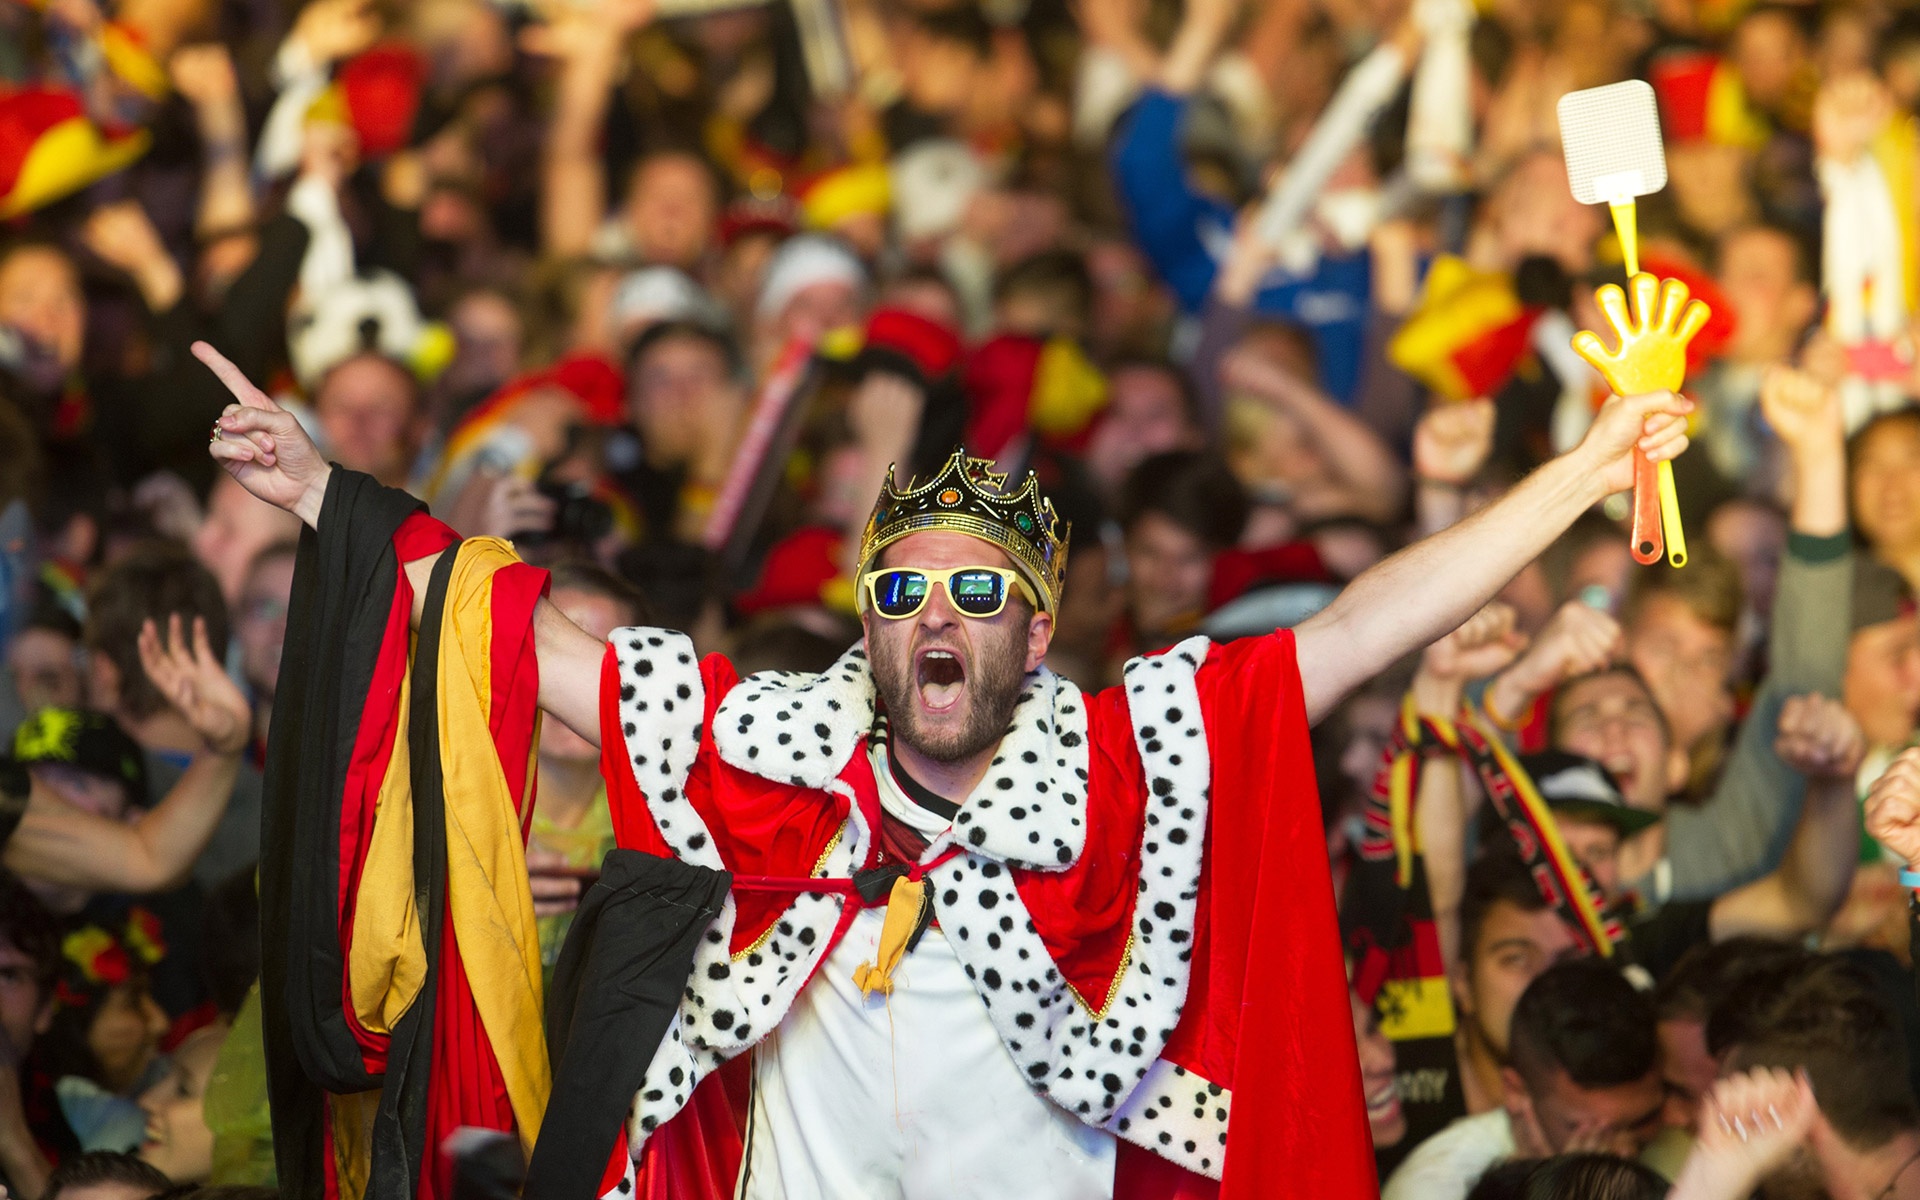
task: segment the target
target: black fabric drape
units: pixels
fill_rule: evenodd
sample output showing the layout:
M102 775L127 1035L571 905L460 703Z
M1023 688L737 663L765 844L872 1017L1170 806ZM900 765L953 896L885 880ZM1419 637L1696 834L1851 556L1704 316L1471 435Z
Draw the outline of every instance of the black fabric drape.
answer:
M426 1146L426 1116L446 901L447 850L437 691L441 625L447 587L458 552L457 543L441 554L433 569L424 604L411 679L409 727L410 779L413 819L413 864L416 910L423 933L426 971L418 997L393 1028L376 1122L366 1200L405 1200L413 1195L431 1147Z
M721 909L731 881L726 872L618 848L606 856L600 877L583 899L561 951L547 1003L548 1049L555 1070L552 1095L530 1165L524 1195L530 1200L562 1200L594 1196L611 1150L622 1136L625 1117L646 1068L665 1035L685 989L697 943Z
M404 519L422 507L416 499L360 474L334 468L316 531L302 531L288 616L278 695L266 762L260 867L263 1017L268 1080L281 1194L289 1200L323 1200L324 1091L350 1093L377 1088L381 1080L368 1074L342 1008L345 957L338 933L341 802L345 777L386 629L399 570L391 540Z

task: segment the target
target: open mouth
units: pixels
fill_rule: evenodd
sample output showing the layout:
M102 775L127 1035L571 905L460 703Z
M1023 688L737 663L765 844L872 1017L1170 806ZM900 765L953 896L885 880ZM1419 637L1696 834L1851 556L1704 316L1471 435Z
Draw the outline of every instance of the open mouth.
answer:
M936 648L922 650L916 661L916 685L923 706L931 712L949 711L958 704L964 692L966 675L963 660L953 651Z
M1389 1117L1400 1109L1400 1101L1396 1078L1389 1076L1366 1091L1365 1101L1369 1118L1375 1120Z

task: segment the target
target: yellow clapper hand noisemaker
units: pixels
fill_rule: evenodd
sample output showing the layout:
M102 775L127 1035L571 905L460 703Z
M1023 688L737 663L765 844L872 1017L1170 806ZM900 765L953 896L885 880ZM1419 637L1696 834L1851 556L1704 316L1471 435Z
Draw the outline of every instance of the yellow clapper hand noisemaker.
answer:
M1625 396L1660 391L1678 391L1684 381L1687 346L1709 320L1709 306L1691 297L1684 283L1673 279L1662 282L1646 272L1632 275L1633 311L1629 315L1627 295L1610 283L1597 290L1595 299L1614 335L1616 346L1610 350L1594 332L1582 331L1573 338L1572 347L1603 376L1614 393ZM1688 555L1669 461L1654 465L1636 447L1632 550L1635 560L1647 565L1660 559L1663 544L1671 565L1684 567Z
M1668 178L1654 92L1645 81L1634 80L1565 94L1557 105L1571 190L1578 202L1609 204L1633 295L1632 313L1622 289L1606 284L1596 292L1596 300L1613 332L1616 345L1610 350L1592 331L1576 334L1572 347L1601 374L1615 394L1634 395L1657 391L1678 391L1684 382L1687 346L1708 321L1711 311L1676 280L1661 281L1639 271L1635 199L1662 190ZM1687 550L1670 461L1653 464L1636 448L1632 543L1633 558L1645 565L1659 560L1663 550L1673 567L1685 566Z

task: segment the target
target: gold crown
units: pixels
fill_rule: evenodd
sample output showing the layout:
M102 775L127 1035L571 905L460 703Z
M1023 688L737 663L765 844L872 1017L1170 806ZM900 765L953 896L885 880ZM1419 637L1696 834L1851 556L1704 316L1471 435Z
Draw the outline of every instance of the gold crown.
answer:
M1070 525L1058 517L1051 501L1044 497L1031 470L1016 492L1005 492L1006 473L992 471L990 459L972 457L959 447L927 483L912 479L903 491L894 488L891 468L863 534L856 580L868 571L877 555L887 546L911 534L926 531L950 531L975 537L1008 552L1041 600L1043 611L1056 613L1062 589Z

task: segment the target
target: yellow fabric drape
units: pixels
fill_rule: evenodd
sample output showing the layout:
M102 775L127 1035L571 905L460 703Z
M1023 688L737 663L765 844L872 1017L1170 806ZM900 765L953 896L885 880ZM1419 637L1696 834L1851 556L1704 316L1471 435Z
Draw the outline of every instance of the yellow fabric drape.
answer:
M477 537L463 542L450 579L442 627L438 695L447 814L447 887L451 920L468 975L482 984L473 989L477 1007L503 1075L524 1148L530 1155L552 1087L543 1023L543 989L538 935L526 867L518 805L506 786L490 731L492 665L491 580L494 571L519 561L505 540ZM535 773L529 763L524 803L530 805ZM538 745L538 715L530 744Z
M450 575L440 633L437 705L446 814L448 915L484 1029L502 1074L524 1148L531 1153L552 1087L543 1025L543 989L538 933L526 871L520 811L531 803L535 772L530 761L520 806L508 788L490 730L492 703L492 582L495 571L519 561L506 542L489 537L462 542ZM349 967L352 998L358 1019L369 1030L387 1033L417 998L426 977L423 934L414 905L413 824L406 723L410 691L403 682L395 744L378 796L375 821L356 899ZM538 745L538 715L530 746Z

